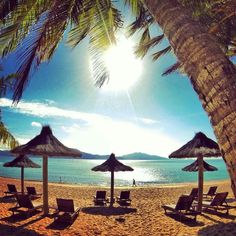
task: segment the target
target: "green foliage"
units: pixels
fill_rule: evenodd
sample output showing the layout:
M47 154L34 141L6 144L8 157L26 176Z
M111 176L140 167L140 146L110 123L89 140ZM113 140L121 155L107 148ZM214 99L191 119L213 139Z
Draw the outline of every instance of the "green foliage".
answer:
M18 102L27 84L31 74L42 62L50 60L58 45L62 40L66 30L69 29L67 43L74 48L83 40L87 37L89 38L90 48L93 63L97 63L95 67L95 84L100 86L107 80L109 80L109 75L104 64L101 59L101 53L111 45L116 43L116 34L123 25L122 15L114 1L110 0L6 0L0 1L0 52L2 57L6 56L13 52L17 52L19 56L19 67L16 72L13 97L14 101ZM228 56L234 56L236 53L236 5L235 0L178 0L182 5L190 10L194 19L199 21L208 31L215 35L222 48ZM136 51L137 55L142 58L150 51L152 51L153 60L157 60L162 56L171 51L169 44L160 49L159 47L164 37L163 34L157 35L152 34L152 28L155 22L152 16L141 0L123 0L125 4L129 6L135 17L134 22L129 26L128 33L130 36L139 31L140 39ZM172 67L167 69L167 74L181 68L178 62Z
M92 52L104 50L116 42L115 35L118 29L122 27L123 23L120 12L114 6L111 0L46 0L21 0L13 1L11 5L4 4L0 5L0 16L2 17L0 23L1 28L0 33L0 52L2 56L6 56L10 53L17 50L19 57L19 67L16 73L17 77L14 89L13 99L18 102L26 86L33 68L37 68L42 62L50 60L60 41L62 40L64 33L69 25L71 29L68 38L68 43L73 47L77 46L87 35L90 40L90 48ZM95 53L97 57L100 53Z
M8 130L3 123L4 122L0 122L0 145L6 146L11 148L11 149L19 145L19 144L14 137Z

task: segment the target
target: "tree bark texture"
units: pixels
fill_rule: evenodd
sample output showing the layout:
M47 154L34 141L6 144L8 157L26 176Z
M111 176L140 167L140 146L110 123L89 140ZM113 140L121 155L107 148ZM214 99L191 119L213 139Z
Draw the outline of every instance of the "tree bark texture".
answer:
M176 0L143 0L146 6L154 17L156 21L162 29L172 47L175 54L178 59L182 64L185 72L189 77L193 87L198 95L204 109L208 115L213 128L231 179L231 186L236 198L236 69L232 62L226 57L214 37L208 33L199 23L193 20L189 11L181 6Z

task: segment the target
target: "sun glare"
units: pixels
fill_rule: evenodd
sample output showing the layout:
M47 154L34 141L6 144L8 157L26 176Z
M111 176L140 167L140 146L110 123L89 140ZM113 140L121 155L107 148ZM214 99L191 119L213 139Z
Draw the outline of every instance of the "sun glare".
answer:
M104 84L103 88L106 90L127 90L135 84L139 79L141 75L142 71L142 64L141 60L137 58L134 54L134 45L132 41L125 38L121 38L117 43L117 45L111 47L105 52L104 57L105 64L109 72L110 77L109 82Z

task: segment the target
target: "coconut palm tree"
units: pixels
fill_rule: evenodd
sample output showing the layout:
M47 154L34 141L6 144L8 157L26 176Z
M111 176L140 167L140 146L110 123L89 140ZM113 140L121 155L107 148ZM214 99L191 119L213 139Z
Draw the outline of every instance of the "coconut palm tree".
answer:
M192 18L191 11L185 7L178 0L126 0L125 2L130 5L133 12L141 17L147 15L146 23L150 24L155 21L161 28L164 36L168 39L170 46L163 51L156 54L156 58L170 50L174 52L182 69L188 76L194 89L198 95L204 109L208 115L219 144L231 178L233 191L236 196L236 101L236 71L235 67L225 54L215 37L209 34L206 29ZM0 38L1 52L3 56L17 49L21 52L21 64L17 72L18 78L15 87L14 100L19 100L26 85L30 74L31 68L51 58L67 27L70 23L73 27L69 34L69 43L75 48L87 35L90 40L90 50L96 54L95 61L102 65L99 56L102 50L106 49L110 44L115 43L115 33L122 25L121 15L111 0L39 0L35 1L29 0L15 0L11 1L3 0L0 4L0 23L1 27ZM98 68L98 84L102 84L107 77L106 73ZM148 29L144 36L144 41L149 39ZM140 9L146 13L140 15ZM156 38L156 43L162 39ZM137 25L138 28L144 25Z
M214 38L207 33L205 29L192 19L188 10L184 8L175 0L145 0L144 3L156 21L162 29L170 44L173 49L176 56L181 63L184 70L189 77L194 89L198 95L204 109L208 115L215 133L217 139L221 149L222 154L227 166L232 182L232 188L236 196L236 172L234 168L236 164L236 88L236 70L234 65L225 55Z

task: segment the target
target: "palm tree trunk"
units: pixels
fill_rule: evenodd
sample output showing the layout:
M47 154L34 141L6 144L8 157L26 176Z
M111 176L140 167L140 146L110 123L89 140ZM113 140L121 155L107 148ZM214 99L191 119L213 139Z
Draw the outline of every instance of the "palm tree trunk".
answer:
M224 54L214 37L206 32L200 25L191 18L191 14L175 0L143 0L146 6L153 15L158 24L163 30L165 35L168 39L178 59L183 65L184 70L189 77L193 87L198 95L204 109L207 113L211 122L213 128L231 179L231 186L236 198L236 68Z

